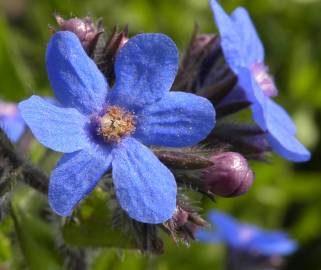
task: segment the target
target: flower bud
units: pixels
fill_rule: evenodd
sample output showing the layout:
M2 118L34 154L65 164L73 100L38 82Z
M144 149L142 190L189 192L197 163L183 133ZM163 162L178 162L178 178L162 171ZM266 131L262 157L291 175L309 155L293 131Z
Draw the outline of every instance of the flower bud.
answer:
M215 105L232 91L237 82L237 78L226 63L220 45L220 40L218 36L213 34L198 34L198 28L196 28L188 48L185 52L180 68L173 86L173 89L184 89L188 92L192 92L200 96L206 97L208 99Z
M229 145L231 151L236 151L240 153L248 159L266 161L267 157L267 153L271 151L271 148L267 140L266 132L256 125L250 124L245 124L225 123L220 125L215 128L215 132L212 132L209 139L217 143L221 143L223 145ZM216 118L219 110L215 107L216 111Z
M210 34L198 34L198 28L196 28L193 36L187 49L184 54L184 57L181 63L181 66L177 75L177 77L173 86L173 89L185 89L186 91L193 92L199 88L200 81L205 76L204 71L207 73L207 70L203 70L204 63L205 61L207 65L211 66L213 58L212 55L213 48L215 47L218 40L217 36Z
M246 159L240 154L235 152L224 152L217 154L213 155L210 159L213 163L213 165L203 171L203 185L202 189L206 192L208 192L225 197L232 197L241 195L249 190L252 184L254 177L254 175L248 164Z
M102 30L99 31L94 24L91 18L88 16L81 19L79 18L73 18L66 20L64 20L61 16L57 15L56 14L55 18L60 27L60 30L65 31L70 31L76 34L80 40L84 48L87 50L92 46L92 43L95 43L97 38L102 31Z
M187 245L189 245L190 240L194 240L196 231L200 227L204 227L208 225L208 224L195 210L191 208L186 206L186 205L179 201L175 211L171 219L164 223L163 225L171 236L175 242L181 241Z
M115 27L117 26L113 27L112 31L102 48L101 52L97 55L96 61L99 68L102 72L107 78L109 83L112 85L115 81L115 70L114 63L117 55L120 49L126 44L129 39L128 34L128 26L125 26L123 30L119 31L117 27Z
M179 207L177 207L174 213L173 218L173 219L178 227L180 227L188 223L189 213L183 209Z

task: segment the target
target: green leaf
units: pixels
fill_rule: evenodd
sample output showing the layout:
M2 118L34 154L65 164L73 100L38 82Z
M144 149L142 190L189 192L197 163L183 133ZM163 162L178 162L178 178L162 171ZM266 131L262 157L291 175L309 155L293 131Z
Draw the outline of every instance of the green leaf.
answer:
M18 100L26 93L28 89L32 88L33 84L33 79L29 69L26 65L25 62L21 56L13 37L12 33L9 28L4 18L0 16L0 59L1 75L0 86L1 96L4 95L8 101L12 99Z
M21 250L29 269L33 270L46 269L51 270L62 269L62 261L59 255L57 248L54 243L55 231L52 226L41 218L41 211L46 205L46 201L45 197L35 191L25 187L17 190L13 196L11 205L13 218L19 244Z
M12 253L10 239L9 234L10 236L12 225L12 220L9 218L5 218L0 225L0 262L1 264L4 262L8 261L12 255Z

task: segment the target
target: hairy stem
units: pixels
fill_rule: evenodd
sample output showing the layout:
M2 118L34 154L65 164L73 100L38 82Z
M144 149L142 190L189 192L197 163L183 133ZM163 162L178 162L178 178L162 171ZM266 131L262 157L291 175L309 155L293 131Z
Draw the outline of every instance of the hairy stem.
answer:
M3 131L0 128L0 172L3 171L9 172L0 175L6 182L10 182L13 175L26 184L43 193L47 195L48 187L48 178L44 172L34 166L30 165L15 148ZM6 166L6 168L1 168L1 166Z

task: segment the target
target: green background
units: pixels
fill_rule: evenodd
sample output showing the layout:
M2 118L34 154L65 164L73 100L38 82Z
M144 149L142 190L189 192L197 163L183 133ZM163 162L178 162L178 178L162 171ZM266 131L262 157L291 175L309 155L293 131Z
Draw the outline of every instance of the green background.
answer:
M321 270L321 166L319 158L321 158L321 44L321 0L282 0L222 1L226 10L231 11L240 5L248 8L265 45L267 62L279 88L280 95L277 99L290 113L298 126L298 136L311 151L313 155L311 162L303 164L292 164L274 156L269 164L251 163L257 176L253 188L243 197L232 199L218 199L215 204L207 200L203 201L205 209L215 208L226 211L245 221L254 223L271 229L282 228L288 231L301 245L297 253L288 258L288 269ZM52 15L55 11L64 17L92 15L94 19L102 16L107 33L115 24L121 27L129 23L130 36L142 32L162 32L168 35L174 40L181 51L187 45L196 22L200 25L202 31L207 33L216 31L207 0L77 0L57 0L53 1L33 0L0 0L0 99L18 101L36 93L42 95L51 95L44 67L44 58L46 46L51 34L48 29L48 24L56 26ZM52 249L52 238L57 237L47 228L35 223L28 224L28 210L24 203L19 202L19 195L16 204L12 204L21 222L14 221L19 232L18 236L12 236L13 220L7 219L0 226L0 268L7 269L58 269L61 259ZM148 257L135 252L121 252L117 250L108 250L92 251L91 261L92 269L157 269L161 270L174 269L221 269L224 262L224 248L219 245L213 246L194 243L188 248L182 245L177 246L167 237L165 254L158 257ZM37 153L36 149L33 154L34 160Z

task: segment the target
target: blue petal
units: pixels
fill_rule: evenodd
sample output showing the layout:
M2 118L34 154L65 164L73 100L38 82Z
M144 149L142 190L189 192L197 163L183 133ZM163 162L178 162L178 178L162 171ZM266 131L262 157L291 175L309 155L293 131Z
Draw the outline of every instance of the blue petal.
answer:
M222 239L229 245L237 247L240 245L239 236L240 229L242 225L236 222L236 220L230 216L227 215L217 211L211 211L209 215L209 218L214 227L221 236Z
M251 107L254 121L258 124L261 129L265 131L267 130L266 119L267 117L266 104L268 97L265 96L262 90L255 80L255 79L247 68L240 67L238 73L238 84L233 91L220 102L219 106L221 106L235 102L240 101L246 100L252 103Z
M267 126L268 111L267 110L267 104L270 99L269 97L265 96L264 92L262 90L253 77L251 77L251 84L253 96L252 95L253 100L251 108L252 112L252 115L254 120L262 130L267 131L268 127Z
M235 27L234 23L232 20L216 0L211 0L210 4L213 12L216 23L220 33L221 44L225 58L228 63L234 72L238 75L238 69L240 65L245 64L245 53L243 47L242 38Z
M0 127L5 133L12 142L15 143L20 139L23 134L25 130L26 126L24 122L18 109L18 107L16 103L5 102L1 100L0 101Z
M132 138L126 138L113 152L113 168L112 172L116 195L121 206L128 214L131 218L144 223L156 224L164 222L172 217L176 207L176 200L177 186L173 175L156 157L149 149Z
M81 114L75 109L58 107L49 103L43 99L37 96L34 96L20 103L19 108L23 118L28 126L29 126L32 132L39 142L48 147L56 151L68 153L69 152L73 152L82 149L87 143L87 137L85 127L87 118Z
M243 90L247 100L252 103L251 108L254 121L258 124L261 129L265 131L267 130L267 126L266 122L267 114L266 103L269 98L264 95L264 93L260 87L251 73L249 69L241 67L240 66L238 76L238 85L241 89L236 88L231 94L235 95L235 91ZM229 102L229 95L223 100L225 103Z
M145 144L149 144L172 147L182 147L196 144L205 138L213 128L215 123L215 111L212 104L207 99L191 94L180 92L170 92L159 101L143 109L137 116L137 128L134 137L140 140Z
M243 56L245 61L244 63L248 67L254 63L264 63L264 48L262 43L257 33L253 23L246 9L239 7L231 14L231 18L234 22L235 31L237 31L242 38L242 48L244 52Z
M296 125L286 111L279 105L271 99L267 97L266 105L267 125L269 130L271 130L280 126L282 126L287 132L289 134L295 135L297 131Z
M140 34L130 39L118 54L115 65L116 83L111 93L110 97L111 102L125 107L129 109L138 109L147 104L153 103L159 99L169 91L175 78L177 71L179 58L178 51L174 42L168 36L161 34Z
M281 130L278 131L274 130L274 134L269 134L267 137L269 143L272 149L278 154L284 158L290 161L297 162L304 162L310 160L311 156L310 152L293 136L284 132Z
M108 85L104 77L95 64L87 55L82 46L78 38L74 33L66 31L61 31L54 34L49 42L46 53L46 63L49 80L57 98L61 104L67 107L73 107L86 114L99 111L105 102L108 90Z
M20 139L24 132L26 128L25 122L24 121L20 115L21 114L17 114L17 115L10 117L12 116L6 117L0 117L0 128L2 128L10 140L14 143L15 143Z
M198 229L195 234L195 237L196 239L206 243L215 243L220 242L222 241L222 237L219 233L211 231L204 229Z
M233 90L216 105L216 109L218 109L220 107L224 107L224 106L236 103L243 102L247 102L249 101L243 88L242 88L237 85L237 86L233 88Z
M277 105L273 100L267 99L267 125L268 133L267 138L273 150L281 156L291 161L297 162L301 162L306 161L310 159L310 153L295 137L296 127L291 119L281 106Z
M240 66L238 76L238 83L234 88L224 99L220 101L218 105L222 106L234 103L247 101L253 103L257 102L257 98L255 96L255 90L253 89L252 80L252 76L250 72L247 68L241 68Z
M294 252L297 248L297 243L293 240L289 239L289 238L286 233L280 232L262 232L256 236L251 242L249 246L250 249L259 253L266 256L281 255L288 255Z
M109 149L99 149L94 152L91 148L91 151L83 150L72 153L66 154L62 157L53 171L50 180L49 191L48 196L50 205L56 213L62 216L66 216L70 215L73 209L87 194L91 192L105 173L109 170L111 163L111 157Z

